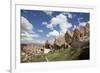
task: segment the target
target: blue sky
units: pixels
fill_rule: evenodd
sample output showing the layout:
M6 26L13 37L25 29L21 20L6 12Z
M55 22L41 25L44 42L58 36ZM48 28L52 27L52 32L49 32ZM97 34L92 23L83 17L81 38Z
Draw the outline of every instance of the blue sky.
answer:
M66 31L70 31L74 30L74 29L76 25L81 26L85 26L86 23L90 21L90 15L89 13L75 12L66 12L50 11L45 11L29 10L21 10L21 31L24 31L20 33L22 34L22 35L21 39L22 37L22 42L28 43L27 42L29 38L29 41L44 42L44 40L50 39L51 37L51 39L56 37L60 35L63 35ZM32 33L29 32L31 29ZM23 36L24 34L24 38ZM35 34L35 38L34 36Z

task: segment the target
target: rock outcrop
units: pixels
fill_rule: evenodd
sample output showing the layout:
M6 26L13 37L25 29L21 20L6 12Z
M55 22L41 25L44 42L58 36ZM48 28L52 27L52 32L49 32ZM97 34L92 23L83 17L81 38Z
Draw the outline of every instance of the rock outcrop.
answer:
M72 33L68 31L67 31L64 36L66 42L69 44L72 42L73 33Z
M60 36L56 39L55 40L53 46L54 49L58 49L65 48L66 47L65 42L65 38L62 36Z
M50 45L47 39L43 47L49 49L50 47Z
M90 35L90 26L88 22L84 28L84 35L89 37Z
M80 48L81 46L81 40L82 42L81 36L82 34L80 28L77 26L75 30L73 31L73 35L71 45L72 48Z
M89 41L89 31L90 29L89 29L89 23L87 23L84 27L80 27L78 25L74 31L70 32L70 31L67 31L64 35L64 36L59 36L58 38L56 38L53 45L51 45L52 48L54 48L54 49L61 49L61 48L82 48L84 43L85 43L86 41ZM48 43L46 45L48 46L46 48L50 48L50 44ZM49 46L49 47L48 47Z

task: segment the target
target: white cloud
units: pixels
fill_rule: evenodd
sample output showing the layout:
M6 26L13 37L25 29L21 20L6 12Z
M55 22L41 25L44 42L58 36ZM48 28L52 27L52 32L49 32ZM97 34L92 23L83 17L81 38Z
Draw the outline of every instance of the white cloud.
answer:
M41 44L45 44L45 40L35 40L35 43Z
M80 21L83 20L82 16L81 18L80 16L78 19L78 22L82 22Z
M22 33L24 31L30 32L28 33L33 33L32 28L33 30L33 27L31 23L24 17L21 16L21 29Z
M73 26L71 25L73 24L69 23L67 24L68 28L71 28Z
M58 36L59 36L59 32L55 30L52 31L47 34L47 37L54 38Z
M68 18L72 18L73 16L71 13L67 12L65 12L61 13L68 16Z
M75 30L77 26L75 24L72 30L74 31Z
M79 26L85 26L87 22L81 22L80 21Z
M42 25L48 25L48 23L46 22L42 22Z
M26 18L21 16L21 43L27 43L25 44L30 43L32 43L36 40L32 39L35 38L39 37L39 35L32 31L33 27L33 26Z
M72 14L68 13L68 17L71 18L73 17Z
M52 16L53 11L42 11L45 13L50 16Z
M72 26L72 24L68 22L67 17L63 14L62 13L58 15L57 16L52 18L50 22L50 24L46 25L46 27L52 30L54 30L54 26L55 28L58 24L59 25L60 31L60 32L65 33L68 29L69 28L73 27Z
M60 34L61 35L62 35L67 31L67 27L66 23L61 24L63 25L59 25L60 29L61 29Z
M22 39L21 37L21 43L24 44L33 43L33 39L32 38L28 38L27 36L27 38L23 37Z
M46 27L52 30L54 30L54 26L52 24L48 24Z
M53 17L51 20L51 25L55 26L60 23L58 15L57 17Z
M33 43L34 42L33 37L37 37L32 35L31 35L28 33L21 33L21 43L27 44L28 43Z
M23 32L22 34L21 32L21 37L29 37L32 38L30 37L35 38L40 36L37 34L31 34L27 32Z

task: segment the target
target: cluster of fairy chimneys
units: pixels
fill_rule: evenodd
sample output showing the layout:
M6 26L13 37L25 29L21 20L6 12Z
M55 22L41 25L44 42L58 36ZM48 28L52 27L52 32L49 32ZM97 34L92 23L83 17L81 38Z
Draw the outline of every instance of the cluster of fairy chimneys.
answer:
M44 47L50 49L57 50L58 49L71 48L82 48L82 44L83 45L85 41L89 42L89 33L90 35L89 31L90 33L89 29L90 31L89 27L89 23L88 23L83 27L76 26L75 30L71 31L73 32L68 31L63 35L65 36L61 36L57 37L53 43L54 44L49 43L48 40L45 42Z

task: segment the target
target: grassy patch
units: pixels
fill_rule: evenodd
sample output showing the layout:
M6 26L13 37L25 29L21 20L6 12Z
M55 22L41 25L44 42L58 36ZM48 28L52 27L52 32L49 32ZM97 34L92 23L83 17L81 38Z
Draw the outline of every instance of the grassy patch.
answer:
M31 62L40 62L53 61L61 61L72 60L76 60L78 58L76 57L80 55L80 51L82 50L78 49L73 49L67 48L69 49L64 49L59 51L59 50L54 51L56 52L51 52L47 54L45 54L38 56L33 56L31 60Z

